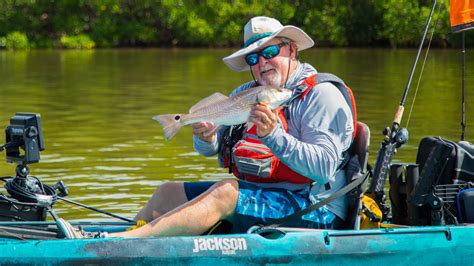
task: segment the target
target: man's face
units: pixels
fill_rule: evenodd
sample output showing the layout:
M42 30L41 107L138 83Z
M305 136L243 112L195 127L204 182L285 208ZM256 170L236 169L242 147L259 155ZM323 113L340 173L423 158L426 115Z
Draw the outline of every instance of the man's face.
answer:
M289 64L290 60L289 59L291 55L290 52L290 44L280 47L280 51L278 55L270 59L265 59L263 56L259 55L259 59L256 65L251 66L251 70L254 75L256 80L262 85L277 87L283 86L285 81L287 80L287 76L288 70L290 66ZM282 43L282 40L274 39L269 42L263 47L258 51L260 51L269 46L277 44Z

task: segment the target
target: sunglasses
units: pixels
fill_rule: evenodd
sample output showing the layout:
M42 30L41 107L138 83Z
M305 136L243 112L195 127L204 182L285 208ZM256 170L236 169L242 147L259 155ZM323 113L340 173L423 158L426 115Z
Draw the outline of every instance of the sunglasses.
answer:
M284 42L281 42L281 43L273 45L268 46L263 49L260 51L251 53L245 56L245 60L248 65L252 66L256 65L259 61L259 57L261 56L266 59L270 59L275 57L279 54L280 50L280 48L288 44Z

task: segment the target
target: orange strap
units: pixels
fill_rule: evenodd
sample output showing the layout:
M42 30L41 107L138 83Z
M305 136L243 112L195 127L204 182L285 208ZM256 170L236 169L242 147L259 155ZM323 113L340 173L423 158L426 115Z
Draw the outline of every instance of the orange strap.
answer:
M356 135L357 125L357 112L355 100L352 91L347 85L343 84L349 97L351 111L353 116L354 131L353 132L353 139ZM300 94L299 99L303 99L309 91L317 85L317 74L314 74L305 79L302 83L302 84L306 85L306 87L304 91ZM345 96L346 100L348 99Z
M302 83L303 84L307 86L305 90L300 94L299 98L302 99L306 96L306 95L316 84L316 79L317 75L315 74L314 74L305 79Z

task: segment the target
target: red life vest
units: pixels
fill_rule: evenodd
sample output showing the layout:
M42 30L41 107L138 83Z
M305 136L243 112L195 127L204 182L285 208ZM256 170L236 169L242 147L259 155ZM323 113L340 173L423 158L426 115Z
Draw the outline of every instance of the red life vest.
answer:
M222 152L224 167L228 167L231 172L237 177L241 179L253 182L264 183L287 182L299 184L314 182L312 179L299 174L280 161L259 139L256 133L256 125L246 129L241 138L231 149L226 151L226 147L224 147ZM297 92L295 100L303 99L307 93L319 83L330 82L340 90L350 107L352 112L354 123L354 129L353 138L356 133L356 107L354 98L351 89L344 84L340 79L331 74L319 73L306 78L298 88L299 92ZM286 133L288 131L287 122L283 111L280 107L278 110L278 118Z

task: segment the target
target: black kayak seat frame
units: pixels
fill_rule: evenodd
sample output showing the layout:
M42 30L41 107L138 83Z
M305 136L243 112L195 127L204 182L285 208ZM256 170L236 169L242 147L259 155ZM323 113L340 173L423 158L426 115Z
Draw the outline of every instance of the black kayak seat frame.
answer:
M354 156L358 156L360 167L361 165L361 175L355 175L350 178L349 182L353 181L357 178L361 178L367 174L368 168L367 169L368 162L370 143L370 136L371 136L369 127L365 123L358 121L357 124L356 135L350 148L349 149L349 153L350 157ZM348 193L349 201L349 207L347 215L346 224L346 229L351 229L360 230L360 220L362 209L362 197L366 190L367 186L367 177L364 182Z

